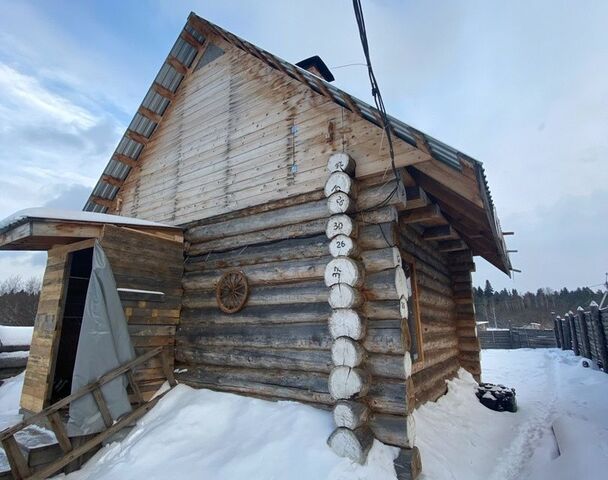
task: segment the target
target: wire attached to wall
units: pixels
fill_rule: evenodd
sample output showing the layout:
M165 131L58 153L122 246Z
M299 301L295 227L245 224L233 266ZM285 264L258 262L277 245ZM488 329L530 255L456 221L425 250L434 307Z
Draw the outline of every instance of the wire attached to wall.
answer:
M367 68L371 86L371 92L377 109L380 113L384 131L388 142L391 165L395 178L399 183L400 179L395 165L394 152L389 120L375 74L371 62L365 23L363 12L360 0L353 0L353 6L363 50L365 57Z
M395 187L384 200L377 205L367 209L358 212L361 214L366 211L372 210L387 205L396 193L401 180L395 164L394 151L389 121L388 117L380 90L371 62L365 22L362 8L360 0L353 0L353 6L354 10L361 42L366 62L365 66L367 67L371 88L371 92L375 103L376 109L380 112L380 116L382 121L382 127L388 143L391 166L396 182ZM380 231L385 241L389 247L394 247L387 238L381 224L379 224ZM362 223L368 223L361 218Z

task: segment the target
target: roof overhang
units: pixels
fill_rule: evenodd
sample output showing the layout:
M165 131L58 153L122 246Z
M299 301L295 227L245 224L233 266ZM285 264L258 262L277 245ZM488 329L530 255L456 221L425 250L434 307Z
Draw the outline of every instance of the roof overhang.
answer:
M102 220L98 221L84 220L72 220L24 216L0 229L0 250L9 251L46 251L56 246L65 245L88 239L97 238L101 235L104 225L111 224L134 229L181 242L183 237L181 228L172 226L137 224L122 220L125 217L117 217L116 221Z

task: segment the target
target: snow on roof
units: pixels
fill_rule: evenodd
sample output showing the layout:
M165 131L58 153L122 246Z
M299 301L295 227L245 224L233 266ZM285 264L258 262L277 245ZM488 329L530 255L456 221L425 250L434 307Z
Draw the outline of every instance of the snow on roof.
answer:
M110 223L115 224L165 228L179 228L173 226L140 219L109 214L88 212L84 211L39 207L35 208L30 208L21 210L0 221L0 231L6 230L29 219L36 218L36 219L65 220L79 222Z
M11 346L26 346L31 344L31 341L34 327L30 326L10 326L0 325L0 345Z

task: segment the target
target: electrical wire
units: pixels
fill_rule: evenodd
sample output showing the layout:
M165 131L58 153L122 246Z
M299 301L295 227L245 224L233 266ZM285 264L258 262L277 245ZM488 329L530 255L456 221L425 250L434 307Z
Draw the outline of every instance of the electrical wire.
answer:
M388 142L391 165L396 181L400 181L395 164L394 156L394 152L389 120L380 90L371 62L365 22L362 8L360 0L353 0L353 5L361 42L366 62L371 88L371 92L377 109L380 113L383 128L385 132Z
M390 128L390 124L378 83L372 65L370 55L364 16L360 0L353 0L353 6L361 43L365 58L371 87L371 91L375 104L376 108L380 113L380 117L382 121L382 127L386 136L389 149L390 163L396 182L395 187L386 198L377 205L362 211L367 211L387 205L395 194L401 181L395 165L393 142ZM387 239L381 225L379 224L380 231L388 246L392 247L391 243Z

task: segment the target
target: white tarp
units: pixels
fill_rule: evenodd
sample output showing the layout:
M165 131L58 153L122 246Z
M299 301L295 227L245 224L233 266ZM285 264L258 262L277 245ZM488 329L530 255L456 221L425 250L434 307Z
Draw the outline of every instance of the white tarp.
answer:
M91 275L87 292L72 382L72 394L104 374L135 358L135 353L131 343L126 320L117 290L115 280L109 262L100 245L96 241L94 249ZM93 395L89 394L70 404L68 428L69 435L79 435L97 432L104 429L104 424ZM131 410L126 388L128 379L123 375L106 384L101 390L114 420Z

